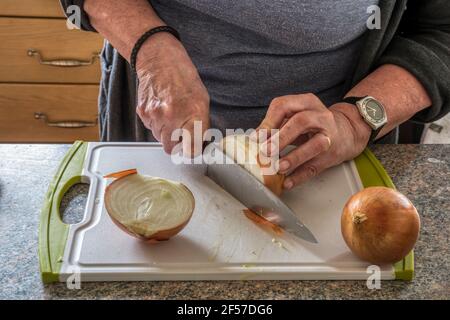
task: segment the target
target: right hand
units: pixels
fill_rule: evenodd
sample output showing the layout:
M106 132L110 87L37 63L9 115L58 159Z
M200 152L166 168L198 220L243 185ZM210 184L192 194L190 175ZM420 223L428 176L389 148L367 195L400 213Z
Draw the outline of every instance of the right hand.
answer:
M176 129L185 129L191 133L190 141L183 141L183 154L193 156L198 151L194 149L194 121L202 121L202 139L204 131L209 128L209 95L195 67L182 44L173 36L167 33L158 33L149 38L144 44L138 54L136 66L139 83L138 92L138 103L136 111L146 128L150 129L154 137L162 143L166 153L171 153L174 147L180 142L171 140L172 132Z

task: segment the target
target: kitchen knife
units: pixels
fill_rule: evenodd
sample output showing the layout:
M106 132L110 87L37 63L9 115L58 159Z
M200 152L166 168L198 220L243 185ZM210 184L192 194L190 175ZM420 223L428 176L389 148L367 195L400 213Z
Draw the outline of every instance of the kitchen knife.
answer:
M206 175L245 206L266 219L274 223L290 233L309 242L318 243L311 231L304 225L300 221L293 211L277 196L255 177L240 165L235 162L227 156L214 144L210 144L205 154L208 160ZM221 162L212 160L222 159Z

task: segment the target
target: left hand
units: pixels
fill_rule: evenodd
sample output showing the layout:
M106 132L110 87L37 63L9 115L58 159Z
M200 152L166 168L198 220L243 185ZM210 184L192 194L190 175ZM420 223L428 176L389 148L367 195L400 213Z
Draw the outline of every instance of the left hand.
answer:
M370 127L363 121L355 106L344 103L335 104L328 109L315 94L300 94L275 98L270 104L267 114L258 129L267 129L270 134L270 129L279 129L278 133L266 140L267 146L263 144L261 150L268 156L272 156L292 143L299 146L279 160L279 173L291 173L285 178L284 189L290 189L314 177L326 169L337 165L345 161L353 159L361 153L367 145L371 131Z

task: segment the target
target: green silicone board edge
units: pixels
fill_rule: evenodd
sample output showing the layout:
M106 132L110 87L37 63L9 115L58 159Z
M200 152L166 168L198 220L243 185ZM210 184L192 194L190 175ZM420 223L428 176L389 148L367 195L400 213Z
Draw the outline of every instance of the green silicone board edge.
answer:
M59 210L61 199L70 187L80 182L87 148L87 143L80 141L76 141L65 155L54 177L49 186L41 213L39 232L39 256L41 276L43 283L59 282L59 274L63 260L63 256L68 234L69 226L62 222Z
M354 160L359 174L364 187L377 186L384 186L395 189L395 186L383 167L376 157L369 149L365 149L363 153ZM412 280L414 277L414 253L412 250L403 260L394 264L395 280Z

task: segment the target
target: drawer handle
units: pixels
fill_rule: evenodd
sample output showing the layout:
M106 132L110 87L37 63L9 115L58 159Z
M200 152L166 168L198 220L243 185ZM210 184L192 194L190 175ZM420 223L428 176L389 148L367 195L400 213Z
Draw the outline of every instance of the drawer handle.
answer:
M38 61L41 65L46 65L60 67L76 67L93 65L98 57L99 57L99 53L93 53L91 59L87 61L68 59L45 60L42 59L42 56L40 52L34 49L29 49L27 53L29 57L37 57Z
M66 128L78 128L93 127L97 126L98 120L97 118L94 122L80 121L69 121L53 122L49 121L47 115L43 113L37 112L33 115L36 120L43 120L47 126L51 127Z

